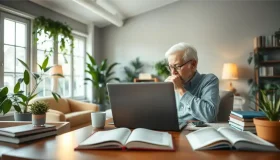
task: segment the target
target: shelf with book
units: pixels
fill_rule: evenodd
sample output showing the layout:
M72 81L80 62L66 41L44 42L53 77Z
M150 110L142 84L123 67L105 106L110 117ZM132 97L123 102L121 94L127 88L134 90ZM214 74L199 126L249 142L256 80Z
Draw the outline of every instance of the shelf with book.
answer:
M260 47L254 48L254 52L257 52L265 50L280 50L280 46L277 46L273 47Z
M276 35L272 35L270 36L259 36L254 38L254 64L255 62L254 77L255 83L258 87L260 89L271 90L271 84L275 84L280 83L280 39ZM256 101L258 101L259 93L256 93ZM256 104L256 110L258 110L258 106Z

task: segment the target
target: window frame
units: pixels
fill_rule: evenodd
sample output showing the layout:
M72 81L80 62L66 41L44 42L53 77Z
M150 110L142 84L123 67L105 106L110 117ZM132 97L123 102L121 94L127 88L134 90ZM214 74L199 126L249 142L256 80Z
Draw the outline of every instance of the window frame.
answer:
M25 24L26 24L26 50L25 61L30 67L30 60L31 42L31 20L21 17L11 14L1 11L0 12L0 31L1 35L0 40L0 51L1 49L0 56L0 77L3 77L1 78L0 79L0 86L4 86L4 74L5 76L4 67L4 20L7 19ZM21 73L19 72L15 72L15 71L13 72L6 72L12 74L17 75ZM16 44L14 45L10 45L8 46L18 47ZM15 75L14 79L16 83L16 76ZM31 88L26 88L27 91L31 90L29 89ZM15 35L15 41L16 39L16 33ZM15 52L16 54L16 49ZM16 62L16 59L15 60ZM23 72L22 73L23 75Z

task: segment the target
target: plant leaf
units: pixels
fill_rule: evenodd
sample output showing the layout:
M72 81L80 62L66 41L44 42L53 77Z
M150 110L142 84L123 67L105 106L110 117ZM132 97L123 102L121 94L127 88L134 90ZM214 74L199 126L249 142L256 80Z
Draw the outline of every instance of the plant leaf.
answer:
M30 81L30 77L28 71L26 69L24 72L24 82L27 86L28 85Z
M29 71L30 71L30 70L27 64L21 60L17 58L18 62L19 60L21 64Z
M63 77L63 78L65 77L61 74L54 74L51 76L56 76Z
M92 65L96 65L95 59L88 53L87 52L88 58L89 58Z
M50 67L45 68L44 71L45 72L46 72L54 66L50 66Z
M13 105L14 109L18 112L21 113L22 112L20 107L16 105Z
M107 67L107 59L106 59L102 61L101 64L100 71L105 71Z
M109 74L114 67L120 63L114 63L112 64L108 67L108 68L106 72L106 73L107 78Z
M45 70L46 66L47 68L49 58L47 56L43 62L42 67L43 70Z
M1 105L2 110L4 114L5 114L10 111L12 105L12 101L10 99L6 99Z
M36 81L40 76L40 75L36 73L33 73L32 75Z
M58 99L55 93L53 91L52 94L54 98L56 101L57 103L58 101Z
M18 96L25 102L26 101L27 101L28 98L24 95L22 94Z
M20 88L20 83L19 82L15 84L17 85L14 86L14 93L18 93Z
M3 87L5 88L1 88L0 91L0 98L6 96L8 93L8 87Z

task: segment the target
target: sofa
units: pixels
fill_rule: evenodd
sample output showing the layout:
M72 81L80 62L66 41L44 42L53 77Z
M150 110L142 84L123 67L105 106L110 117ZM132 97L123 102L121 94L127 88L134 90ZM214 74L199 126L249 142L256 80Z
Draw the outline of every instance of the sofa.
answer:
M57 103L53 97L38 97L30 101L30 104L35 102L38 101L43 101L49 104L49 109L47 113L46 114L46 122L61 122L65 121L70 122L71 131L72 130L77 129L91 124L91 113L93 112L97 112L99 107L95 104L78 101L70 99L62 98L58 100L58 102Z

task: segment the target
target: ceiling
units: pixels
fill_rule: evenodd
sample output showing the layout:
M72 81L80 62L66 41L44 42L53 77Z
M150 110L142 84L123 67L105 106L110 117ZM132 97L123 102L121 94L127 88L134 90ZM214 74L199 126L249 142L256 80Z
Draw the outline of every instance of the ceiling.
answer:
M156 9L164 6L171 3L178 1L179 0L86 0L89 2L99 6L104 9L110 14L116 18L122 20ZM29 0L35 3L72 18L80 22L87 24L93 23L99 27L103 27L112 24L107 20L95 13L72 0Z

